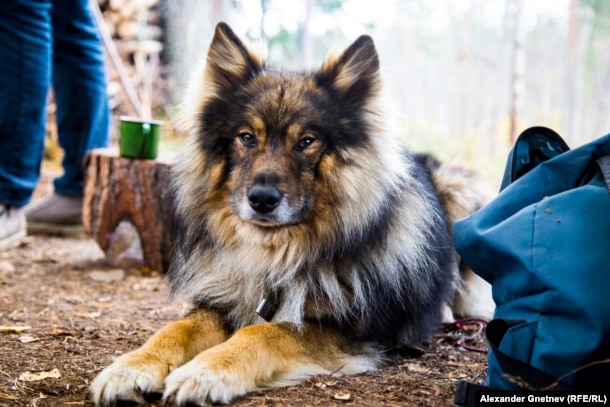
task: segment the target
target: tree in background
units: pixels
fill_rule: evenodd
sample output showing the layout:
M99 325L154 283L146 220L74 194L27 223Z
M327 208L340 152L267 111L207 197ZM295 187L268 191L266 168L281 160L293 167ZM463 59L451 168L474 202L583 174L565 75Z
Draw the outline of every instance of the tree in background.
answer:
M364 32L372 35L380 52L381 64L392 95L404 117L405 138L416 147L436 150L440 147L473 162L495 156L502 162L511 143L521 130L532 125L545 125L554 128L575 146L610 131L610 3L606 0L539 0L532 2L517 0L494 1L482 0L451 1L393 0L303 0L287 2L279 0L176 0L167 3L169 38L173 74L178 90L185 85L190 67L206 52L216 21L225 20L241 35L252 40L267 42L269 64L290 69L309 69L317 67L333 45L346 45Z

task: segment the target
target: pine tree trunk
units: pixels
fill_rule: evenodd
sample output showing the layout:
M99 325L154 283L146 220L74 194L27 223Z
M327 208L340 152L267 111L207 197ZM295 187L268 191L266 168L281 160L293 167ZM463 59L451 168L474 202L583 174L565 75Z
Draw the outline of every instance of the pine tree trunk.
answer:
M518 129L520 116L523 105L523 92L525 88L524 81L526 64L525 37L526 33L523 22L523 8L522 0L513 0L509 3L511 7L511 19L513 34L513 41L511 61L511 76L509 118L509 137L508 144L512 146L515 142L519 133Z

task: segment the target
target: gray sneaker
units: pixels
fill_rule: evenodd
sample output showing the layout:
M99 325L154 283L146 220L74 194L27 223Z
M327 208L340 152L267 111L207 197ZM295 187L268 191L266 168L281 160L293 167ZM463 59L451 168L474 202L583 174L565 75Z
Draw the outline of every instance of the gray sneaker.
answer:
M82 221L82 213L83 197L76 197L53 194L25 207L25 215L27 219L28 234L41 234L65 236L72 236L81 234L85 231Z
M10 206L0 203L0 251L6 250L18 246L22 238L27 234L25 213L23 208Z

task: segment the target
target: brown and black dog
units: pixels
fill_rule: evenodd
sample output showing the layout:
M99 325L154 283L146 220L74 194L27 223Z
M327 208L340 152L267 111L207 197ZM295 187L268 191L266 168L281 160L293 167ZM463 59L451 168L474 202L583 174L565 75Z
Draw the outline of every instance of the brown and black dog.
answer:
M482 197L469 173L405 149L398 141L401 129L393 126L383 103L378 54L371 38L363 35L340 54L328 57L319 71L308 73L288 73L267 68L262 58L248 48L225 23L218 25L204 66L187 104L191 124L189 141L175 167L174 253L169 278L174 295L192 302L194 309L187 317L160 330L139 349L120 357L97 377L90 388L96 405L111 405L120 400L144 401L147 394L162 394L165 400L179 405L229 401L257 388L291 383L316 374L349 374L374 369L384 360L385 351L398 345L423 345L442 318L446 304L459 304L461 313L489 316L494 307L487 287L470 289L482 282L469 272L460 273L458 257L452 246L451 229L454 220L470 214L482 204Z

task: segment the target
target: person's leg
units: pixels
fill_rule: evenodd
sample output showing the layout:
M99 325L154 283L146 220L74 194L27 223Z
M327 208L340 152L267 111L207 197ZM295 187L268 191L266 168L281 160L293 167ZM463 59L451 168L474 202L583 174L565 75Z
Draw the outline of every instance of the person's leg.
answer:
M103 45L88 0L59 0L54 2L51 12L54 42L53 49L53 72L52 79L54 95L57 108L56 115L59 142L64 151L63 164L64 174L54 181L55 193L45 199L35 203L26 209L29 233L36 233L69 235L82 233L83 161L87 152L93 148L108 146L110 112L108 100Z
M0 10L0 203L18 208L27 204L38 181L45 134L47 95L50 79L51 35L49 10L51 1L31 0L3 0Z
M55 180L55 193L64 196L83 196L83 179L82 164L87 151L93 148L108 146L110 112L108 99L103 44L88 0L60 0L55 2L51 12L54 33L53 78L54 93L57 106L57 121L59 141L65 152L63 160L64 175Z
M50 1L36 0L3 0L0 9L0 250L4 250L19 244L20 240L26 235L26 221L23 206L28 203L37 184L42 157L45 132L47 96L50 82L50 71L51 49Z

